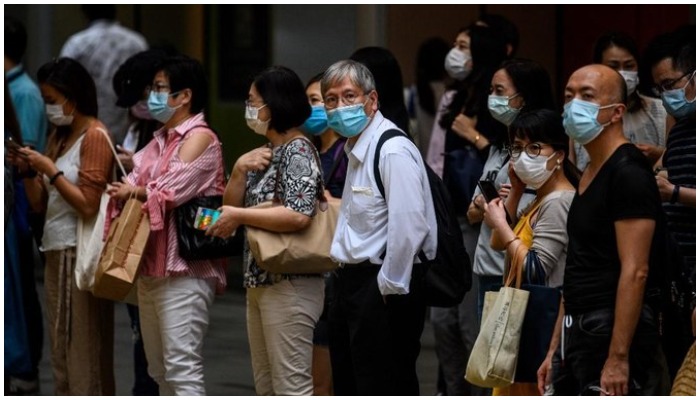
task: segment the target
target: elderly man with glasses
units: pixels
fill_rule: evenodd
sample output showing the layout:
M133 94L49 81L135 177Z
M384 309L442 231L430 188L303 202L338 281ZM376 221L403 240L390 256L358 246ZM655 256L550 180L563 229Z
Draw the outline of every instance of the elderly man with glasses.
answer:
M429 260L435 257L437 242L437 229L428 178L418 149L409 139L398 137L386 141L378 154L379 177L383 183L384 193L380 192L374 173L375 153L379 139L385 132L398 129L394 123L386 119L379 110L379 100L372 74L364 65L347 59L333 64L324 74L321 85L330 128L347 138L348 170L343 192L341 209L330 255L343 264L333 275L334 292L329 315L331 356L335 395L420 395L415 366L419 353L426 308L419 289L423 274L418 255L422 250Z

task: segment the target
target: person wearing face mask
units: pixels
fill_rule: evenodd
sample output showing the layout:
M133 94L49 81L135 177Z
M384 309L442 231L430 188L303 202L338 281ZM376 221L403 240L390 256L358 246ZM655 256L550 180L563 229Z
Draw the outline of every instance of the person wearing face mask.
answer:
M332 276L334 292L329 312L330 344L334 391L335 395L420 395L416 366L426 309L420 290L423 274L418 255L422 250L429 260L435 257L437 246L437 226L427 174L417 147L406 137L389 139L380 149L378 168L385 191L383 196L378 187L374 172L376 146L381 136L389 130L399 129L379 111L379 100L372 74L363 64L350 60L342 60L330 66L322 78L321 86L330 127L348 140L345 149L348 156L348 168L339 217L331 249L331 257L343 264Z
M345 182L348 160L344 147L347 140L328 127L328 120L321 90L321 81L323 72L310 79L306 87L306 94L312 109L311 114L300 129L308 135L312 135L320 157L327 197L340 199ZM333 395L329 347L328 322L328 310L332 287L329 273L324 276L325 287L324 306L323 311L314 330L313 342L314 342L312 371L315 396L322 395L328 396Z
M636 44L632 38L623 33L616 32L601 36L595 43L593 57L593 61L610 67L618 71L625 80L627 91L627 111L623 117L623 132L626 138L640 149L647 157L651 165L657 162L664 150L667 130L666 125L667 114L660 100L641 94L638 89L639 80L638 65L640 59ZM583 145L571 141L574 150L570 152L571 158L580 170L585 169L590 159Z
M147 89L149 86L158 66L168 55L163 49L152 49L135 54L124 62L117 70L112 81L113 90L117 95L116 106L128 109L130 124L122 143L116 146L120 160L128 173L133 167L133 154L143 148L153 137L153 133L160 128L162 124L151 116L147 104L149 93Z
M585 146L592 160L584 172L569 210L567 229L569 239L563 285L563 308L557 325L564 324L562 330L553 332L550 349L557 349L544 362L538 375L540 388L551 382L555 395L577 395L593 385L604 395L667 395L670 387L664 354L661 349L656 304L664 270L660 252L665 234L662 219L661 201L649 163L640 150L623 136L622 120L626 107L626 91L624 78L615 70L603 65L588 65L574 72L566 84L563 124L568 137Z
M75 261L78 217L89 218L98 212L101 197L111 173L114 159L104 125L97 118L97 104L94 82L86 70L77 61L67 58L60 58L42 66L37 73L40 89L46 105L46 114L53 127L48 143L46 156L25 146L12 161L21 171L34 170L33 174L25 174L24 184L29 203L35 211L46 213L41 250L45 257L44 281L55 395L113 395L115 390L113 368L113 303L93 296L90 292L79 290L72 278Z
M160 63L168 57L163 50L147 50L131 57L118 68L113 78L113 87L117 97L117 107L128 108L131 123L122 144L116 146L119 158L128 174L133 168L133 156L135 152L144 148L153 138L153 133L162 127L162 123L153 119L148 109L147 99L149 94L148 89ZM158 395L158 384L148 375L148 365L145 354L139 319L139 311L138 306L131 304L125 304L131 322L132 336L134 348L133 356L134 368L134 384L132 388L132 395Z
M148 101L149 113L164 126L153 133L153 139L133 156L134 169L120 182L113 182L109 192L111 199L107 210L106 231L124 202L133 196L144 202L143 211L149 214L150 233L141 262L137 285L139 304L140 324L149 373L158 384L160 395L204 395L203 341L209 324L209 309L216 293L222 294L226 287L225 260L215 259L188 261L179 256L178 231L175 220L175 208L196 197L223 195L225 183L222 149L218 136L209 128L205 120L204 112L207 96L207 83L202 64L184 55L165 59L160 63L150 86Z
M489 111L493 117L508 128L521 113L539 109L553 109L554 102L552 97L549 75L541 65L533 61L524 59L506 60L494 74L491 83L491 93L488 99ZM473 270L479 281L477 310L480 319L483 306L483 296L490 286L501 282L504 270L504 253L493 249L489 244L492 233L489 224L481 224L475 253ZM502 198L508 196L509 181L508 154L505 149L491 146L480 180L492 181L501 192ZM470 224L477 224L482 221L485 209L485 199L477 186L467 213L467 218ZM518 199L509 210L509 215L514 218L532 199L534 187L530 187L527 193L518 193Z
M347 138L341 136L328 126L328 118L324 104L320 86L323 72L311 78L306 87L306 93L312 109L311 114L300 128L305 133L314 137L316 146L319 152L324 178L324 186L331 196L339 199L342 194L347 168L347 156L343 150Z
M311 223L317 209L316 204L323 186L322 173L318 165L316 150L299 128L312 115L303 84L295 72L286 67L276 66L267 69L256 76L249 90L245 116L250 129L269 140L269 144L242 155L235 163L225 193L221 216L207 233L222 237L230 236L239 225L252 226L275 232L292 232L304 229ZM256 393L260 395L313 395L312 366L313 332L323 308L324 296L324 281L320 274L299 275L270 273L258 266L246 242L244 250L244 284L247 300L247 327ZM254 206L277 197L283 206L267 208L254 208Z
M505 255L503 251L494 249L490 246L491 226L482 223L485 207L485 199L477 186L471 199L462 228L467 250L473 255L473 271L476 283L473 289L458 307L447 309L433 308L431 317L436 335L436 351L444 371L449 394L482 394L484 389L474 387L469 388L463 378L464 370L477 335L482 312L484 295L493 285L501 285L505 262ZM503 62L497 69L490 80L490 94L487 99L490 116L506 128L522 113L538 109L553 109L553 102L549 75L543 67L534 61L522 59L512 59ZM501 146L490 146L481 174L478 179L491 181L501 192L502 198L506 197L510 186L508 171L508 152ZM521 210L529 204L533 197L533 189L531 188L525 193L521 193L516 204L517 210ZM510 216L515 217L514 209Z
M557 288L562 287L568 238L566 227L568 212L580 174L576 168L568 159L568 138L565 133L559 115L552 110L540 109L523 113L510 125L509 134L511 145L507 148L510 156L509 176L512 187L506 201L498 198L485 205L484 222L492 229L491 245L494 249L505 252L505 270L516 268L525 270L524 265L536 265L539 270L537 275L545 277L544 285ZM535 383L516 383L509 387L494 389L494 395L540 395ZM512 227L506 220L506 209L512 215L516 215L515 211L527 186L536 191L536 196L522 212L519 221Z
M673 272L674 294L666 313L664 342L671 376L675 376L684 356L695 339L691 326L691 316L695 313L696 269L696 117L695 111L696 95L695 26L689 26L675 32L658 37L650 43L647 56L655 86L654 91L660 96L667 111L676 121L667 138L666 149L661 161L666 173L657 173L656 180L664 208L669 236L668 259L667 264Z

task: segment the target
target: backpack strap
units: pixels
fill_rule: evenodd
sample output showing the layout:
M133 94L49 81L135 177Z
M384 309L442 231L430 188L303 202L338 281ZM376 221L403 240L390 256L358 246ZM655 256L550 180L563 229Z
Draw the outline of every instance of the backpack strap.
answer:
M385 190L379 169L379 161L381 149L385 142L395 137L403 137L409 140L412 140L403 132L396 129L391 129L383 132L376 146L373 165L374 178L378 188L383 198L385 199ZM421 261L421 263L426 264L429 262L423 250L421 249L418 256ZM381 257L382 261L385 256L384 252Z
M396 129L391 129L384 132L381 136L376 146L374 157L373 169L375 181L380 192L383 198L385 198L385 189L382 181L381 176L379 169L379 161L380 157L381 149L385 142L395 137L401 136L405 138L411 140L404 132Z

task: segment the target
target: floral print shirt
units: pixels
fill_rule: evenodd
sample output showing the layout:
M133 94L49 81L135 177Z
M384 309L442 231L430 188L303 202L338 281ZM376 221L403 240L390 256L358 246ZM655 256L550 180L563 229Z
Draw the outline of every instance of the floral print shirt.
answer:
M315 148L308 140L301 138L291 140L286 144L273 148L273 158L267 170L248 173L246 185L245 206L250 207L275 198L275 190L282 205L290 209L311 217L315 216L317 200L322 189L322 175L318 163L318 156ZM271 285L281 280L293 278L295 275L277 274L272 274L258 267L246 241L244 249L244 274L243 285L247 288L252 288Z

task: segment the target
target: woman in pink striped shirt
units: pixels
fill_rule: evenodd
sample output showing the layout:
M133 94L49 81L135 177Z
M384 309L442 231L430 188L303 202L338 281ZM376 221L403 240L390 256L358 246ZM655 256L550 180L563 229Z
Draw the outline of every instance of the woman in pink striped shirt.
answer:
M151 233L142 259L138 287L141 326L149 373L158 384L161 395L205 395L202 347L209 320L209 309L215 293L222 293L226 287L225 260L187 261L180 257L174 213L175 208L196 197L223 194L225 183L220 141L204 120L203 110L207 97L207 84L202 66L195 60L182 56L166 60L153 79L148 102L150 114L165 125L154 133L154 139L133 157L134 168L123 183L115 182L111 193L113 200L127 200L133 193L144 202L144 210L150 217Z

